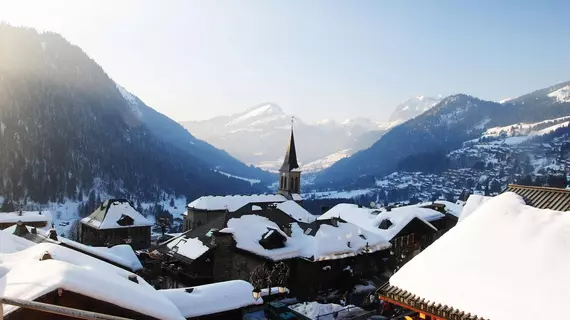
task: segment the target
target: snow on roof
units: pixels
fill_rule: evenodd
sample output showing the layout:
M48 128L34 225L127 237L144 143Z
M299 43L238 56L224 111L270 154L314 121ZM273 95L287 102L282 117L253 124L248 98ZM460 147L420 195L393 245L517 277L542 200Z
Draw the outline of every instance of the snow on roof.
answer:
M360 207L356 205L343 203L335 206L325 213L317 218L323 220L340 217L342 219L369 231L381 236L388 241L392 240L405 226L416 217L435 230L438 230L428 222L439 219L445 215L435 210L414 206L410 206L395 208L390 211L386 211L386 209L375 209ZM388 219L393 224L387 229L379 229L381 221Z
M80 294L159 319L166 319L180 320L184 319L172 302L160 295L154 288L141 278L137 276L138 284L127 278L134 274L92 257L54 243L40 243L18 252L0 254L0 289L4 297L33 300L60 288ZM18 237L10 234L0 233L2 242L7 239L12 242ZM4 315L9 314L19 307L4 305ZM53 259L39 261L45 252L49 253Z
M172 239L168 240L165 244L168 248L175 251L176 253L184 256L194 260L196 259L209 250L209 248L202 243L199 239L195 238L186 238L184 233L179 236Z
M289 308L301 314L310 319L328 320L341 319L347 319L352 318L366 312L360 308L353 305L345 306L340 305L331 303L329 304L321 304L317 302L305 302L289 306ZM335 312L339 312L338 313L337 317L333 317Z
M21 237L10 235L13 231L9 233L6 228L0 232L0 254L7 254L17 252L28 248L37 244ZM1 265L1 259L0 262Z
M21 214L18 212L0 212L0 223L17 223L18 221L27 222L44 222L48 223L52 221L50 212L32 211L22 211Z
M292 199L295 201L302 201L303 199L303 197L299 194L294 193L293 195L292 193Z
M64 244L79 250L107 260L128 268L133 271L137 271L143 269L143 266L130 245L117 245L110 248L104 247L96 247L88 246L83 244L61 236L58 236L58 241ZM48 236L49 230L40 229L36 229L37 234L47 238ZM11 227L0 231L2 233L13 234L16 226ZM28 226L28 230L30 233L32 228ZM36 243L32 242L30 243L34 244Z
M303 222L309 223L317 219L316 217L310 213L297 203L291 200L286 201L276 205L277 208L293 218L298 221Z
M290 238L273 222L264 217L253 215L245 215L238 218L231 218L227 224L228 228L222 229L220 232L233 234L237 248L251 252L255 254L269 258L275 261L299 257L317 260L337 259L357 255L363 252L367 243L372 252L387 248L391 245L382 237L362 229L352 224L339 222L338 227L322 224L314 236L305 234L304 230L296 223L292 223L292 232ZM266 249L258 242L269 229L273 229L282 234L286 239L284 248Z
M214 211L226 210L232 212L241 208L249 203L260 203L283 202L287 200L285 196L278 194L260 194L258 195L240 195L218 196L203 196L189 203L187 207L192 209Z
M152 226L153 224L131 206L128 201L122 200L110 200L112 201L107 201L89 216L81 220L82 223L89 225L97 229L109 229L122 228L146 226ZM124 216L127 216L133 219L132 225L121 225L117 222Z
M191 293L184 291L188 288L161 290L157 291L171 301L185 318L197 317L205 315L214 314L237 309L252 305L263 304L263 299L255 300L252 295L253 287L250 283L242 280L231 280L233 281L220 282L194 287Z
M528 319L553 319L561 317L558 308L549 308L544 306L564 306L570 299L570 278L568 270L570 263L570 213L530 207L526 205L522 197L510 192L507 192L488 200L472 213L470 217L457 225L405 265L390 279L390 284L398 287L427 300L447 305L478 316L493 320ZM529 293L532 297L529 304Z
M473 194L471 195L470 195L465 205L462 210L458 220L458 222L461 222L475 211L482 205L492 198L492 197Z

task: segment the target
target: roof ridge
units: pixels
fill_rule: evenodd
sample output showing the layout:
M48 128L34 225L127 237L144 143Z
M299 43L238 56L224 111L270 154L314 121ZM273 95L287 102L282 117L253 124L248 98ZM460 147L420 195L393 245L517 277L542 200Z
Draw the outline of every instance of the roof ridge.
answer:
M506 191L508 191L509 188L521 188L528 189L545 190L558 192L565 193L570 193L570 190L559 188L547 186L531 186L515 184L509 184Z

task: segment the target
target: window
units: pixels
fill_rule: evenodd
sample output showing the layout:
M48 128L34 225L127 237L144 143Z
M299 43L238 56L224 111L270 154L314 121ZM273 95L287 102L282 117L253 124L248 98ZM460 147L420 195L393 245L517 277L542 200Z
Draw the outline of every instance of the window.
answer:
M312 229L313 228L307 228L304 232L304 234L309 235L311 233Z

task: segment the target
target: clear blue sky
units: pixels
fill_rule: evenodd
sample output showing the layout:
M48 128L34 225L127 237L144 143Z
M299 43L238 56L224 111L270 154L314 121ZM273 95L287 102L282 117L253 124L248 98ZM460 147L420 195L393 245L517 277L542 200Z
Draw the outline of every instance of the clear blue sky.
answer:
M372 1L298 0L276 1L264 0L204 1L115 1L61 0L39 1L15 0L0 2L0 20L57 32L81 47L102 66L112 78L156 109L177 120L203 119L222 114L234 113L265 101L277 102L288 112L309 121L327 118L341 120L348 117L364 116L383 121L399 102L413 96L464 93L492 100L515 96L570 79L570 1L481 0L475 1Z

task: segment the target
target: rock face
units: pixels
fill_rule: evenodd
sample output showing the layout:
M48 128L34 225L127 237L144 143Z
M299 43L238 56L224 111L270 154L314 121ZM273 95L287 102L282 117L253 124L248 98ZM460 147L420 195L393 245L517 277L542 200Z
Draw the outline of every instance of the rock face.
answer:
M204 194L248 193L263 191L251 183L214 172L216 168L240 175L254 176L256 172L223 152L193 137L184 129L168 118L150 108L115 84L103 70L79 48L54 33L39 34L33 30L0 24L0 195L9 199L35 201L42 203L49 201L61 201L65 198L82 200L95 187L104 193L131 199L156 200L166 193L194 197Z

